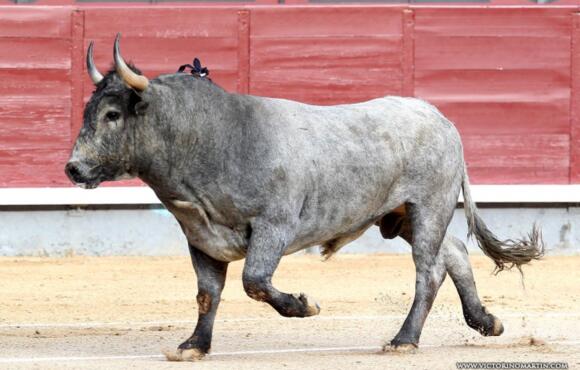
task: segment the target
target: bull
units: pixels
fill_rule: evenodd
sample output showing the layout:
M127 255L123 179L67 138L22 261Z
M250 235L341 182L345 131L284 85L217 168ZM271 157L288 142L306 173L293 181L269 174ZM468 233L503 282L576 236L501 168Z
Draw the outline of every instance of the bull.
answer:
M527 238L501 241L487 228L472 200L460 136L454 125L433 106L420 99L390 96L355 104L328 106L315 106L287 100L228 93L207 78L184 73L166 74L150 80L121 57L118 34L114 44L114 68L103 76L93 62L93 43L89 46L86 59L88 72L96 88L85 108L84 121L65 170L72 183L91 190L104 181L138 177L151 187L165 207L174 215L186 237L198 284L198 319L193 335L167 357L173 360L200 360L210 349L214 322L229 262L245 258L242 280L248 297L267 303L284 317L308 317L320 313L319 305L305 294L290 294L279 291L271 282L281 257L320 244L323 256L329 257L373 225L378 226L384 238L401 237L411 245L416 272L415 295L410 311L398 333L390 342L390 348L402 351L417 348L422 328L439 288L448 272L457 287L467 325L486 336L500 335L503 331L502 323L482 305L478 297L465 245L445 233L462 190L468 229L484 253L492 259L498 270L520 266L543 256L543 243L539 229L535 225Z

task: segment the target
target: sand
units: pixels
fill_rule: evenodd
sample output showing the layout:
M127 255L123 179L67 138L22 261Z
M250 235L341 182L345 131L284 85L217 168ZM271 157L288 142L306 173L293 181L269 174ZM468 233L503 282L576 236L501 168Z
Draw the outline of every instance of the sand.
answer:
M412 354L382 353L379 347L395 336L413 299L414 269L410 255L338 255L326 262L313 255L292 256L284 258L273 282L280 290L293 293L304 292L318 301L322 310L318 317L303 319L283 319L266 304L253 301L245 295L240 281L242 262L232 263L215 327L212 354L194 365L200 369L251 369L292 368L310 369L391 368L443 369L454 368L457 361L565 361L571 368L580 367L580 256L548 257L524 269L524 281L516 270L492 275L493 263L483 256L471 256L480 297L488 309L504 322L506 332L499 338L484 338L463 323L459 299L450 278L444 283L423 332L420 349ZM67 258L0 258L0 368L191 368L192 364L166 362L162 350L173 349L192 332L196 316L196 281L189 259L182 257L71 257Z

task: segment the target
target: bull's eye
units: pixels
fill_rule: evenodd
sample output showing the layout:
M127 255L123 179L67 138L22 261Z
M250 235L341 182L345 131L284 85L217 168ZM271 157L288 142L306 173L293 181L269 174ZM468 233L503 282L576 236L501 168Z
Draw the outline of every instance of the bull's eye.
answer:
M106 113L106 117L108 121L115 121L119 119L120 117L120 116L119 112L114 111L110 111Z

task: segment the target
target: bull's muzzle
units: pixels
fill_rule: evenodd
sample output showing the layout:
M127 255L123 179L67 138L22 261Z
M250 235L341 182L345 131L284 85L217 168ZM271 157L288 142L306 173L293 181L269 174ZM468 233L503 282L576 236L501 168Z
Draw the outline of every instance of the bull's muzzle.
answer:
M65 172L67 176L74 184L83 188L94 188L98 185L98 181L90 175L91 170L89 167L78 161L69 161L65 166Z

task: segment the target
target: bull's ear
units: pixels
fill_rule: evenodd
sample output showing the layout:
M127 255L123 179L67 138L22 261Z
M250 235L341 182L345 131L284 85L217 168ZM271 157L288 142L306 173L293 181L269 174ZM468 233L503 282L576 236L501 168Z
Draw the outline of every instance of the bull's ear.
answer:
M141 115L145 114L146 111L149 104L143 99L143 93L136 92L135 90L132 90L130 94L129 101L129 110L133 113L137 115Z
M143 115L145 114L148 107L149 103L148 103L144 101L140 101L136 103L134 107L135 113L138 115Z

